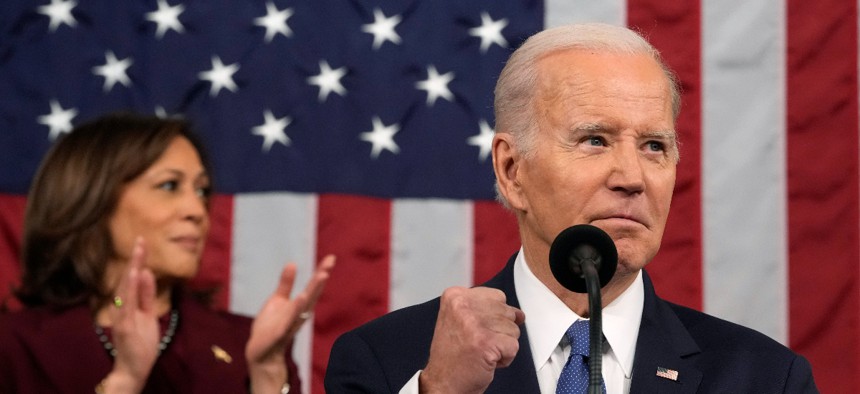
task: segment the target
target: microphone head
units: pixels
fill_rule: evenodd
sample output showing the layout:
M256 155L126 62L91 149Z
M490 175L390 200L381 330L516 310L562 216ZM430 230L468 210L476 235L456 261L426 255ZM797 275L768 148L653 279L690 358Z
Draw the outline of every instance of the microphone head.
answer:
M613 241L607 233L595 226L584 224L575 225L564 230L556 237L551 246L549 257L549 262L552 273L558 282L567 289L580 293L587 293L586 282L580 264L583 260L590 259L594 261L598 274L601 288L610 281L616 270L618 257L617 250Z

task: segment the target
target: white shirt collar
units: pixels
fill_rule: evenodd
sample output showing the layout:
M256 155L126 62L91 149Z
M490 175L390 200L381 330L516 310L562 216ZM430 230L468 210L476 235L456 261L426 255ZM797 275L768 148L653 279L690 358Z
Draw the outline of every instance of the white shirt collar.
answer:
M521 308L527 317L525 323L536 371L547 362L569 326L581 317L574 313L537 278L529 268L521 248L515 261L514 272L515 289ZM603 331L610 348L615 354L627 379L632 377L633 362L644 302L644 287L641 270L633 283L617 298L603 309Z

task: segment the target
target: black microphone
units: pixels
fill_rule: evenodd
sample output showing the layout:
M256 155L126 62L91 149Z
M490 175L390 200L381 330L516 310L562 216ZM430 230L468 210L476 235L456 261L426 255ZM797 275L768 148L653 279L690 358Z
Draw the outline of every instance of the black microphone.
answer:
M575 225L564 230L557 236L551 245L549 259L551 271L558 282L567 289L580 293L588 293L590 318L589 323L589 394L600 394L602 390L602 308L600 289L610 281L617 267L617 250L611 237L599 228L589 225Z
M587 293L587 288L585 275L582 267L583 263L590 262L597 270L601 289L609 282L614 274L617 266L617 250L613 241L609 235L597 227L591 225L575 225L564 230L557 236L551 246L549 258L551 271L558 282L567 289L579 293Z

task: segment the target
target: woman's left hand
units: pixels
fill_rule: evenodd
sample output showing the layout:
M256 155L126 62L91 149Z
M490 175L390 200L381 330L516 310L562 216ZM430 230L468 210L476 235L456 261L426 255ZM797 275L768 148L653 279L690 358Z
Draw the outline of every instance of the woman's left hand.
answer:
M287 264L283 270L276 290L268 299L253 322L250 337L246 345L245 353L248 361L251 380L252 392L257 393L271 392L278 393L288 378L285 356L287 347L292 343L295 335L309 316L314 307L335 264L335 256L329 255L321 260L303 291L291 298L291 294L297 271L295 264Z

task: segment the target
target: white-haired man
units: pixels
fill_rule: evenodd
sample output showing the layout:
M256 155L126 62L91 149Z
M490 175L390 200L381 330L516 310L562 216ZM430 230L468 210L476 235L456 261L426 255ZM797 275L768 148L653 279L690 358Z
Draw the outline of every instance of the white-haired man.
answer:
M658 299L644 268L658 252L669 212L679 158L675 121L681 105L676 80L655 49L638 34L626 28L600 24L582 24L549 29L530 38L510 57L495 88L496 133L491 150L500 201L517 215L522 248L494 278L478 288L447 288L440 298L391 313L343 335L333 346L326 378L327 392L377 392L476 393L484 392L558 393L573 383L558 384L570 360L573 337L565 335L575 322L589 318L587 295L568 291L552 276L548 260L551 243L562 230L576 224L592 224L609 234L618 248L618 271L602 290L604 349L602 369L606 393L707 392L734 393L817 392L807 360L758 332Z

